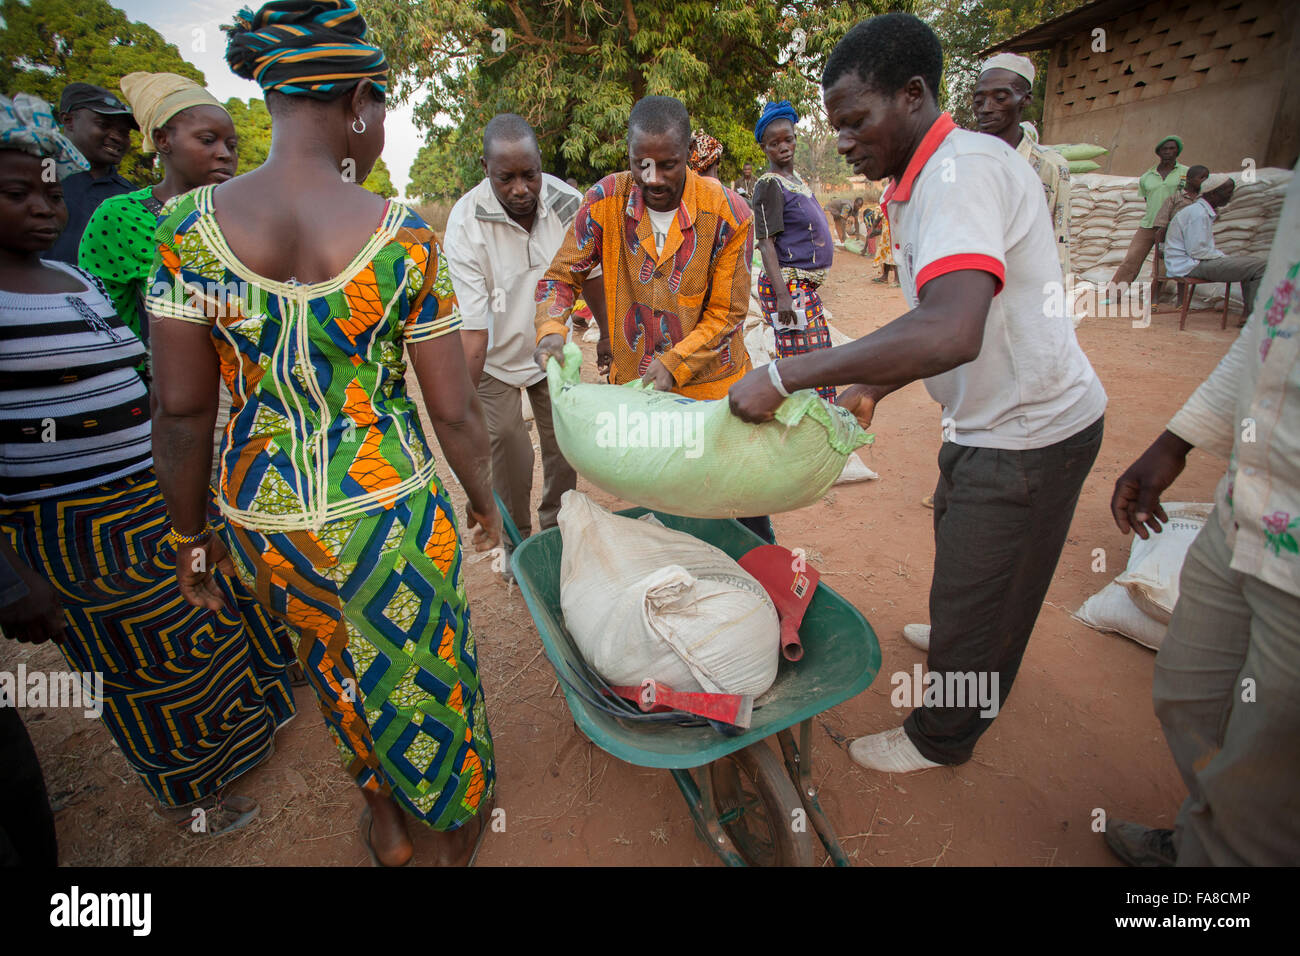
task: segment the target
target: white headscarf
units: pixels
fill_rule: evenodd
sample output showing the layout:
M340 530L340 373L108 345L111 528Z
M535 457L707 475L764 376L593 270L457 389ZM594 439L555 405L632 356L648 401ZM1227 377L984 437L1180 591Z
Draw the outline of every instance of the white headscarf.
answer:
M1230 182L1234 182L1230 175L1221 173L1217 173L1208 175L1201 185L1200 194L1205 195Z

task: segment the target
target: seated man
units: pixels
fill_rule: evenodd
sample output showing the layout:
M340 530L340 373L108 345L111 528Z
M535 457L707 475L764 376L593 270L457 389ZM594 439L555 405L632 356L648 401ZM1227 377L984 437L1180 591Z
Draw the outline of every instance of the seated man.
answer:
M1202 186L1209 174L1209 168L1203 165L1194 165L1189 168L1184 188L1177 191L1162 205L1155 218L1153 226L1157 231L1157 239L1161 242L1165 241L1168 227L1172 217L1199 198Z
M1215 248L1211 226L1219 210L1228 204L1236 186L1227 174L1214 174L1205 179L1200 198L1174 215L1169 225L1164 253L1167 276L1186 277L1215 281L1242 283L1246 316L1253 311L1256 294L1267 264L1265 258L1254 256L1229 256Z
M537 363L544 368L549 355L562 359L568 315L592 270L602 267L612 359L610 382L618 385L640 378L655 387L698 399L717 399L752 368L741 336L748 308L753 240L752 211L731 198L718 180L702 177L689 169L690 118L684 106L673 97L651 96L636 102L629 117L628 146L631 170L607 176L588 191L563 243L536 289Z

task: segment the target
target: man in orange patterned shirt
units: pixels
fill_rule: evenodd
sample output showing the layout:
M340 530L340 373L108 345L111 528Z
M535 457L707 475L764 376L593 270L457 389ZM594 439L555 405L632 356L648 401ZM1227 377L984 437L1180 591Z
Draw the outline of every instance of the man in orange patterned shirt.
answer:
M718 399L752 367L742 339L744 318L748 310L753 239L752 213L743 203L732 199L718 181L698 176L688 168L691 129L686 108L673 97L649 96L637 102L629 118L628 148L631 171L607 176L588 191L562 246L537 288L537 361L544 368L550 354L562 361L567 319L590 271L601 265L609 318L597 355L612 355L610 382L620 384L640 378L660 389L699 399Z

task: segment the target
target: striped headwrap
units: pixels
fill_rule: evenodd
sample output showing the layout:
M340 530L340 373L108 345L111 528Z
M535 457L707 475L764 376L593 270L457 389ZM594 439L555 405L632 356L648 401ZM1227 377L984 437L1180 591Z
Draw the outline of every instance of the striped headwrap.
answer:
M60 180L72 174L88 170L89 164L72 142L60 132L50 105L38 97L24 93L16 93L13 99L0 95L0 149L12 149L42 158L53 158L57 175Z
M235 74L259 83L264 90L328 101L355 87L362 78L369 78L382 93L387 89L388 64L384 52L364 41L367 25L352 0L276 0L262 6L256 13L245 7L239 11L232 26L224 27L230 35L225 58Z
M690 151L688 165L695 172L701 174L720 160L723 154L723 147L720 141L700 129L693 134L690 144Z

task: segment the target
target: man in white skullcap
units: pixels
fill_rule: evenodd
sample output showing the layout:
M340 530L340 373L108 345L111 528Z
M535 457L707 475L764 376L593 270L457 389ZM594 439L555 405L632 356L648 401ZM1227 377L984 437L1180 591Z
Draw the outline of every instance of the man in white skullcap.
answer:
M1202 184L1200 198L1173 215L1167 231L1164 253L1166 275L1218 281L1242 283L1246 317L1252 312L1257 291L1267 265L1264 257L1239 255L1229 256L1218 250L1214 244L1212 227L1218 211L1231 200L1236 184L1227 174L1210 174Z
M1068 161L1058 152L1039 146L1033 124L1021 123L1022 113L1030 101L1035 70L1029 58L1010 53L1000 53L983 62L973 96L973 105L981 132L999 137L1031 164L1043 183L1056 242L1058 256L1064 276L1070 272L1070 182Z

